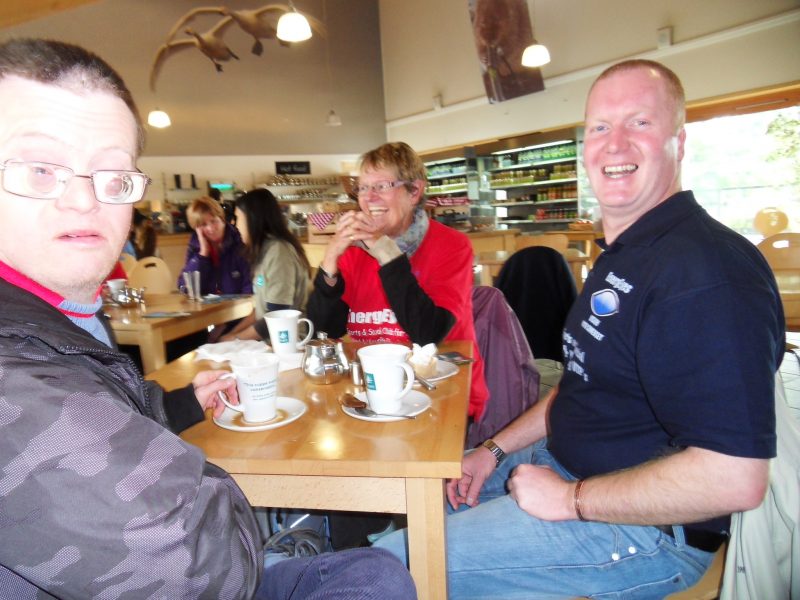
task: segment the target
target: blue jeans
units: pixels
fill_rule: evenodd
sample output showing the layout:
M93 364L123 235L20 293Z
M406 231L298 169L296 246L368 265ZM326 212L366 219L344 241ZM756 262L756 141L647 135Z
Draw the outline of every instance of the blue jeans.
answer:
M413 600L417 598L415 586L406 567L392 555L382 550L371 548L359 548L307 557L287 558L268 555L265 570L254 600Z
M511 455L485 483L477 506L453 512L446 519L449 600L483 600L549 598L588 596L595 598L643 600L659 599L692 586L710 565L713 555L684 544L682 528L676 527L676 540L651 526L630 526L572 520L555 522L542 521L524 512L506 492L505 483L516 465L526 463L547 465L567 479L574 479L547 451L546 439ZM383 536L374 545L387 549L407 563L407 533L403 530Z

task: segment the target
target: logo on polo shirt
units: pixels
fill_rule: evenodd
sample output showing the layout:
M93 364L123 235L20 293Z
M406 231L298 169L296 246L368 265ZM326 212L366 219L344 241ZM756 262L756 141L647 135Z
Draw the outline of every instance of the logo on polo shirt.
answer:
M592 294L591 299L591 309L594 315L601 317L606 317L615 314L619 311L619 298L616 292L612 289L605 289Z

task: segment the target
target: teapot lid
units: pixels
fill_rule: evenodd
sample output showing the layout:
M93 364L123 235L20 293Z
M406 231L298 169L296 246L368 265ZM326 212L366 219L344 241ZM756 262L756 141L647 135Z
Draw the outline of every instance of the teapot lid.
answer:
M329 339L327 333L323 331L318 331L316 337L318 338L308 342L306 345L309 346L320 347L324 347L335 346L335 342L333 340Z

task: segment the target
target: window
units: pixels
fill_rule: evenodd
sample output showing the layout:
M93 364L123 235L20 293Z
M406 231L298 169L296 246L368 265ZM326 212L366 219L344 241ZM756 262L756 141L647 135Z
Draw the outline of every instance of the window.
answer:
M786 213L789 219L788 231L800 231L800 122L800 106L793 106L781 109L733 116L724 116L687 124L686 155L683 162L683 188L693 190L699 202L712 216L755 242L760 241L761 236L752 224L757 212L763 208L774 207ZM787 135L780 137L778 131L782 131Z

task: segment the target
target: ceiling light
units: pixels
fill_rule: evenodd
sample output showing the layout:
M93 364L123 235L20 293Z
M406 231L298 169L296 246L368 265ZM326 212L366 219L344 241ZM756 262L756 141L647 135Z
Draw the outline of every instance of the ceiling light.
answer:
M171 120L168 114L161 110L157 109L149 112L147 121L150 126L158 128L165 128L171 126Z
M326 121L326 126L333 127L337 127L342 125L342 120L340 116L334 111L336 110L331 109L328 114Z
M521 65L527 67L540 67L550 62L550 53L544 45L539 44L536 40L534 26L537 22L536 17L536 2L534 0L533 5L533 25L531 26L532 38L532 44L525 49L521 58Z
M548 50L544 45L538 44L534 39L534 43L528 46L524 51L521 60L521 65L528 67L539 67L549 63L550 61L550 55Z
M283 14L278 21L276 35L278 39L288 42L298 42L307 40L312 37L311 29L308 21L305 16L296 11L294 5L290 2L291 11Z

